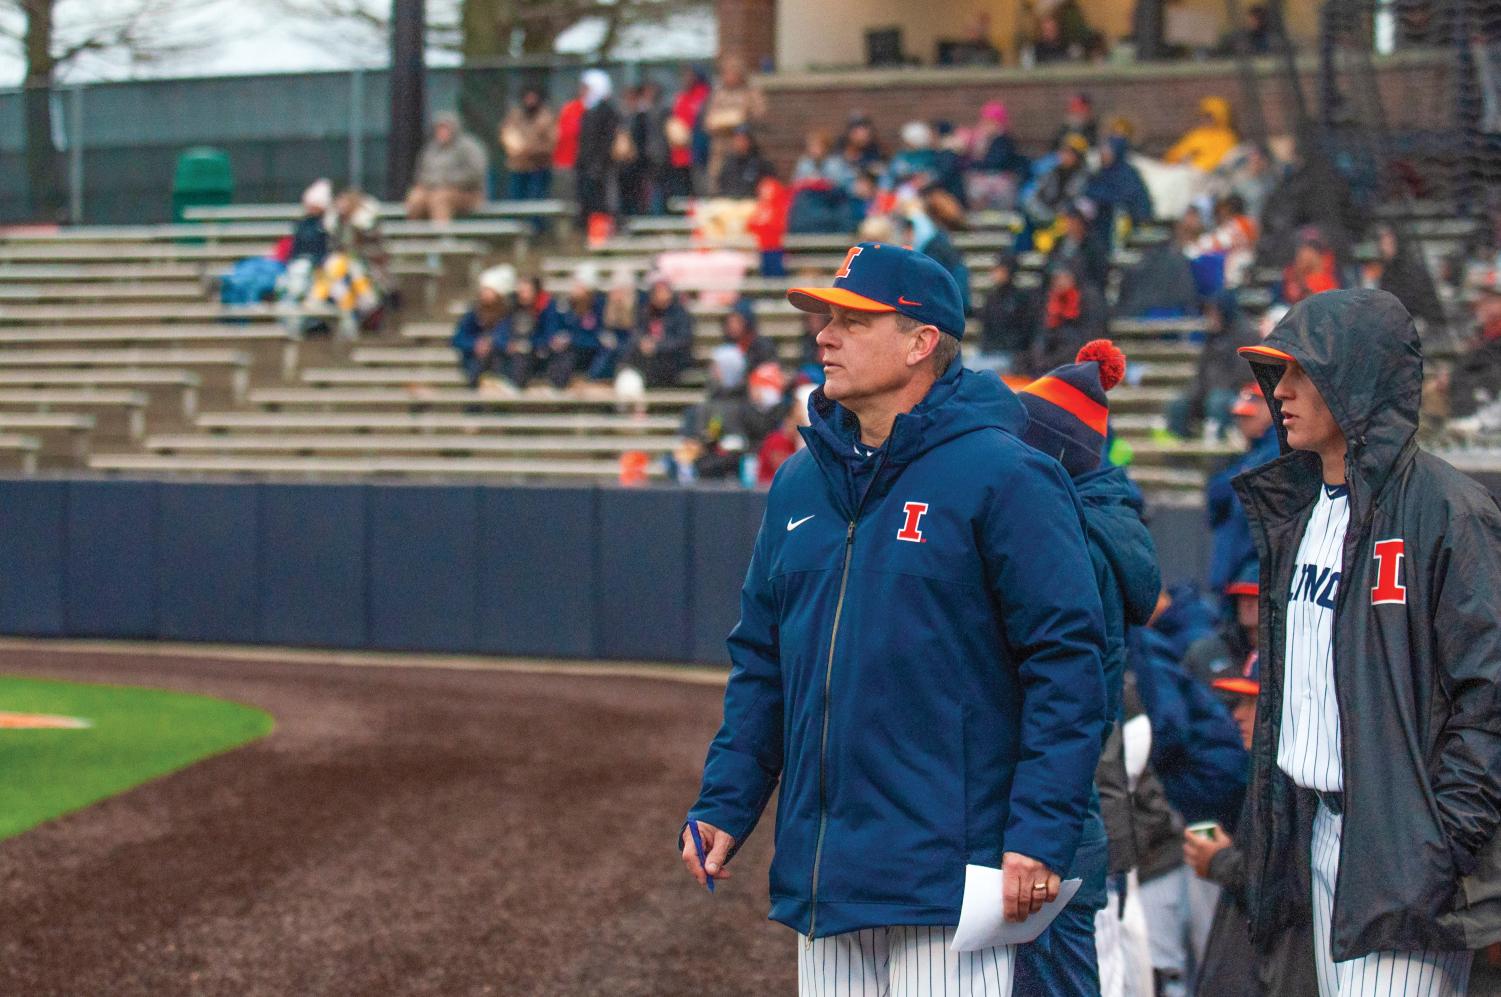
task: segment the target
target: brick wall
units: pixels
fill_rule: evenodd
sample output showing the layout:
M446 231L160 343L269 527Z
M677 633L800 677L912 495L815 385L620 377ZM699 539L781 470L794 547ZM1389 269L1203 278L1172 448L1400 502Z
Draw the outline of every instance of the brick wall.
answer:
M852 110L870 114L888 151L895 149L900 125L909 119L947 120L961 126L974 122L984 101L1001 98L1010 110L1013 134L1036 153L1056 131L1069 95L1082 90L1089 93L1101 118L1122 114L1135 124L1138 147L1151 154L1162 151L1194 121L1198 99L1212 95L1228 97L1243 122L1248 103L1235 63L1219 63L1089 67L1051 67L1027 71L1015 69L865 71L841 74L786 74L761 77L771 113L761 130L763 145L781 169L789 168L801 151L805 132L821 126L837 133ZM1377 72L1387 117L1393 127L1437 127L1454 120L1445 62L1441 56L1415 53L1381 60ZM1290 132L1293 122L1293 104L1287 82L1268 61L1256 67L1264 115L1270 135ZM1319 91L1313 65L1302 65L1303 91L1311 106Z
M774 59L776 36L776 0L717 0L717 18L720 55L738 55L748 68L754 69Z

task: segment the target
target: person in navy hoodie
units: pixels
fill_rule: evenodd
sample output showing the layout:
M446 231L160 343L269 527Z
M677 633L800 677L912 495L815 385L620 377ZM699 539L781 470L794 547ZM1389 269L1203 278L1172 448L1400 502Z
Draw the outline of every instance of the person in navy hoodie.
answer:
M1020 441L1026 410L997 377L965 370L957 355L965 321L959 288L937 262L895 245L867 242L851 248L831 287L789 290L793 306L831 316L818 336L827 381L810 399L807 447L788 459L774 480L742 593L740 620L727 641L733 665L726 691L723 723L708 751L700 794L680 832L682 860L699 884L721 880L780 782L770 883L771 917L801 933L799 973L803 993L883 992L905 975L908 993L1011 993L1014 945L957 953L950 950L970 864L1002 868L1004 915L1021 922L1054 897L1079 845L1105 726L1104 622L1079 499L1061 465Z
M1105 617L1106 651L1103 660L1109 733L1121 718L1127 627L1145 625L1155 609L1162 583L1154 543L1142 518L1143 500L1123 469L1103 461L1109 416L1107 392L1125 376L1126 358L1108 339L1087 342L1073 362L1055 369L1018 392L1030 418L1022 439L1034 448L1058 461L1070 476L1083 504L1087 542ZM1116 951L1096 951L1096 917L1121 917L1122 876L1115 882L1115 902L1105 911L1112 850L1118 853L1133 835L1130 795L1107 792L1111 785L1126 785L1123 743L1119 737L1110 736L1095 779L1102 789L1092 796L1081 842L1067 878L1082 878L1081 888L1041 938L1018 952L1016 994L1055 997L1098 995L1101 991L1101 959L1118 958ZM1121 935L1104 924L1100 935L1107 946Z
M1270 461L1279 455L1279 442L1270 411L1259 384L1252 382L1243 387L1229 411L1248 446L1247 452L1210 479L1206 488L1206 512L1212 538L1210 567L1208 583L1211 592L1224 592L1248 565L1256 562L1257 556L1245 510L1231 484L1233 478Z

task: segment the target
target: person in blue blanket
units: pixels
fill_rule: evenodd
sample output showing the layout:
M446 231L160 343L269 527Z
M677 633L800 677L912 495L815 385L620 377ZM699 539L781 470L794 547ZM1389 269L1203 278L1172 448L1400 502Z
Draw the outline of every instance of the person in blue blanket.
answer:
M1103 658L1109 731L1120 718L1128 625L1145 625L1154 611L1161 585L1155 545L1142 519L1142 498L1123 470L1102 460L1109 420L1107 392L1122 380L1127 365L1124 355L1107 339L1086 343L1073 363L1055 369L1018 392L1030 418L1022 439L1059 462L1069 474L1083 503L1087 542L1106 623L1106 654ZM1101 796L1093 793L1080 846L1066 878L1082 878L1081 888L1044 934L1019 950L1015 993L1043 997L1097 997L1101 991L1100 958L1116 958L1115 952L1096 953L1096 917L1106 907L1111 845L1107 831L1117 836L1131 836L1130 799L1123 794ZM1111 737L1100 769L1115 764L1121 771L1118 781L1124 783L1124 757L1120 738ZM1103 787L1111 776L1101 771L1096 778ZM1119 917L1118 903L1110 913Z
M908 993L1011 993L1015 946L999 945L970 952L951 952L969 864L1001 868L1004 916L1019 923L1054 898L1080 844L1106 720L1104 619L1079 498L1062 466L1018 438L1028 422L1022 403L997 377L965 370L958 355L965 320L959 288L937 262L895 245L866 242L851 248L831 287L789 290L793 306L831 316L818 336L827 381L810 399L806 446L783 465L774 480L742 593L741 618L727 641L732 661L721 728L708 749L701 790L680 831L681 860L700 885L722 881L780 781L770 882L771 918L799 932L799 979L803 993L887 992L905 973Z

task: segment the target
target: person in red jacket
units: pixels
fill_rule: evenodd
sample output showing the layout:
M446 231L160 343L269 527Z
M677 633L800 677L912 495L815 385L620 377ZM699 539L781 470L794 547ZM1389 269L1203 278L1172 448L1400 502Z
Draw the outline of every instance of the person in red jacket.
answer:
M747 222L747 230L756 238L761 254L760 274L764 277L782 277L787 275L784 253L791 197L787 187L774 176L764 176L758 181L756 207Z
M696 164L695 139L699 130L699 118L711 92L708 76L700 67L684 66L682 73L683 87L675 100L670 114L665 124L669 147L669 161L665 182L667 197L693 197L693 169Z
M582 119L585 110L584 97L585 90L581 82L575 98L562 106L558 113L556 124L556 139L553 152L553 165L555 174L559 174L562 188L558 196L572 197L573 175L577 159Z

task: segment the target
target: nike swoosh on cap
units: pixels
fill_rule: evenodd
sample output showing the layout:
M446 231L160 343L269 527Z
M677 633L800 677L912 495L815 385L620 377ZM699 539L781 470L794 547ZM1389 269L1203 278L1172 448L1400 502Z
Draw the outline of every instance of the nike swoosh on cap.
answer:
M789 533L801 525L814 518L816 514L794 521L790 517L786 528Z
M906 299L904 296L898 295L898 305L920 307L922 303Z

